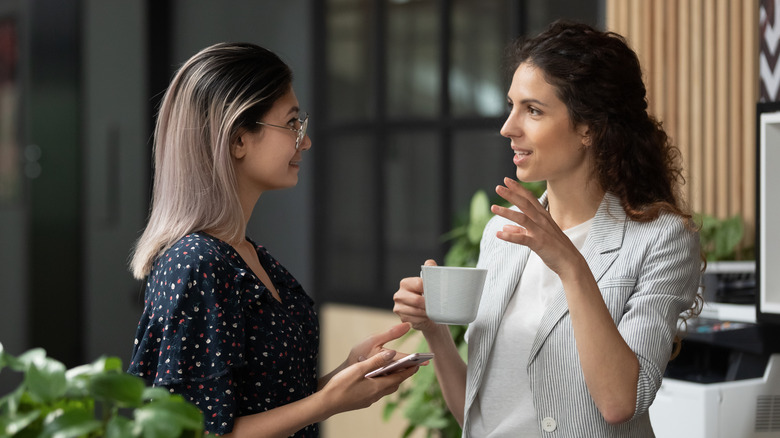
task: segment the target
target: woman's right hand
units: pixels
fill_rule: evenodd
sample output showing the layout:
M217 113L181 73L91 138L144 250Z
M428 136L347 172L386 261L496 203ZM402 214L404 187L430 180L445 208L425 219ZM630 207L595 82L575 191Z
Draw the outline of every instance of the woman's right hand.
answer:
M325 395L324 399L331 409L330 415L353 410L365 408L387 395L395 392L403 381L410 377L418 370L419 366L415 366L381 377L365 378L366 374L393 361L396 354L395 350L385 350L363 361L351 365L334 375L322 389L321 393Z
M394 295L394 305L393 312L399 316L402 322L407 322L411 323L413 328L424 333L434 330L438 325L428 318L425 307L425 301L423 295L423 283L421 277L409 277L401 280L399 289ZM430 259L425 262L425 266L436 266L436 262Z

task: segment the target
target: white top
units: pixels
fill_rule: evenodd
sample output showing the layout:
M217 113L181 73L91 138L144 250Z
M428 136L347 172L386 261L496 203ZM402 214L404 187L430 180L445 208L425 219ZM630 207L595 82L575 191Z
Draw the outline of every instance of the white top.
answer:
M527 367L530 351L549 297L553 296L562 287L559 277L532 251L517 288L506 308L491 352L482 386L470 411L472 436L489 438L510 437L540 437L541 419L537 418L533 404ZM592 223L592 219L564 231L579 251L583 246Z

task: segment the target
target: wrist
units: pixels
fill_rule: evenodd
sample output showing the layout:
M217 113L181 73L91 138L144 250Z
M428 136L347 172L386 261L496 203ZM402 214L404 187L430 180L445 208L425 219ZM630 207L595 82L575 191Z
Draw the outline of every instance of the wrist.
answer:
M313 422L321 422L326 420L332 416L338 413L335 409L335 403L329 402L329 389L324 387L309 397L309 401L313 404L313 414L315 421Z
M444 324L437 324L432 322L432 326L427 329L421 331L427 343L431 345L439 343L443 341L451 341L452 337L448 325Z
M587 277L587 274L592 274L586 260L581 256L565 264L564 264L557 274L563 283L574 282Z

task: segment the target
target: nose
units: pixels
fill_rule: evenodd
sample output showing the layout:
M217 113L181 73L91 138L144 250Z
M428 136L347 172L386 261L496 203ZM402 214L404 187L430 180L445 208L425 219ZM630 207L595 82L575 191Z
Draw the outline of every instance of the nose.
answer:
M308 134L305 134L302 140L302 142L299 148L301 151L305 151L311 149L312 145L311 139L310 138Z
M508 116L500 131L500 135L501 135L507 138L510 138L514 136L520 136L521 132L517 118L513 110Z

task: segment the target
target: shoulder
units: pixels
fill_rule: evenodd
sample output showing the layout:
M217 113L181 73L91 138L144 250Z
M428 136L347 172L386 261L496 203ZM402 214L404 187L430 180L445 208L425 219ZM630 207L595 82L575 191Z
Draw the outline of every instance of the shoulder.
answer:
M677 214L666 211L661 211L658 217L649 221L639 221L631 219L624 210L618 197L611 193L607 192L595 218L592 233L601 231L605 233L621 229L625 230L624 244L665 245L671 240L683 241L698 245L698 233L690 224L689 220Z
M164 253L164 257L183 260L198 260L207 259L211 261L219 260L226 256L225 243L207 234L198 232L185 235L175 243Z
M168 277L172 276L180 278L185 277L190 277L195 275L213 278L225 275L232 275L237 268L236 254L231 250L229 245L205 233L190 233L177 241L156 260L152 272L153 277L164 276Z
M690 245L698 245L698 233L690 224L688 220L676 214L668 212L662 212L659 217L651 221L645 222L641 222L629 220L627 226L627 237L633 240L647 241L652 244L656 245L661 244L667 244L671 241L675 241L684 242Z
M228 263L234 258L229 250L229 245L220 240L203 233L190 233L180 239L169 248L158 258L157 263L164 266L187 264L203 265L214 264L223 264Z
M653 221L645 222L638 222L629 220L627 224L622 253L635 262L640 271L651 277L660 279L683 278L697 279L700 274L701 256L698 232L692 228L686 219L673 213L663 213Z

